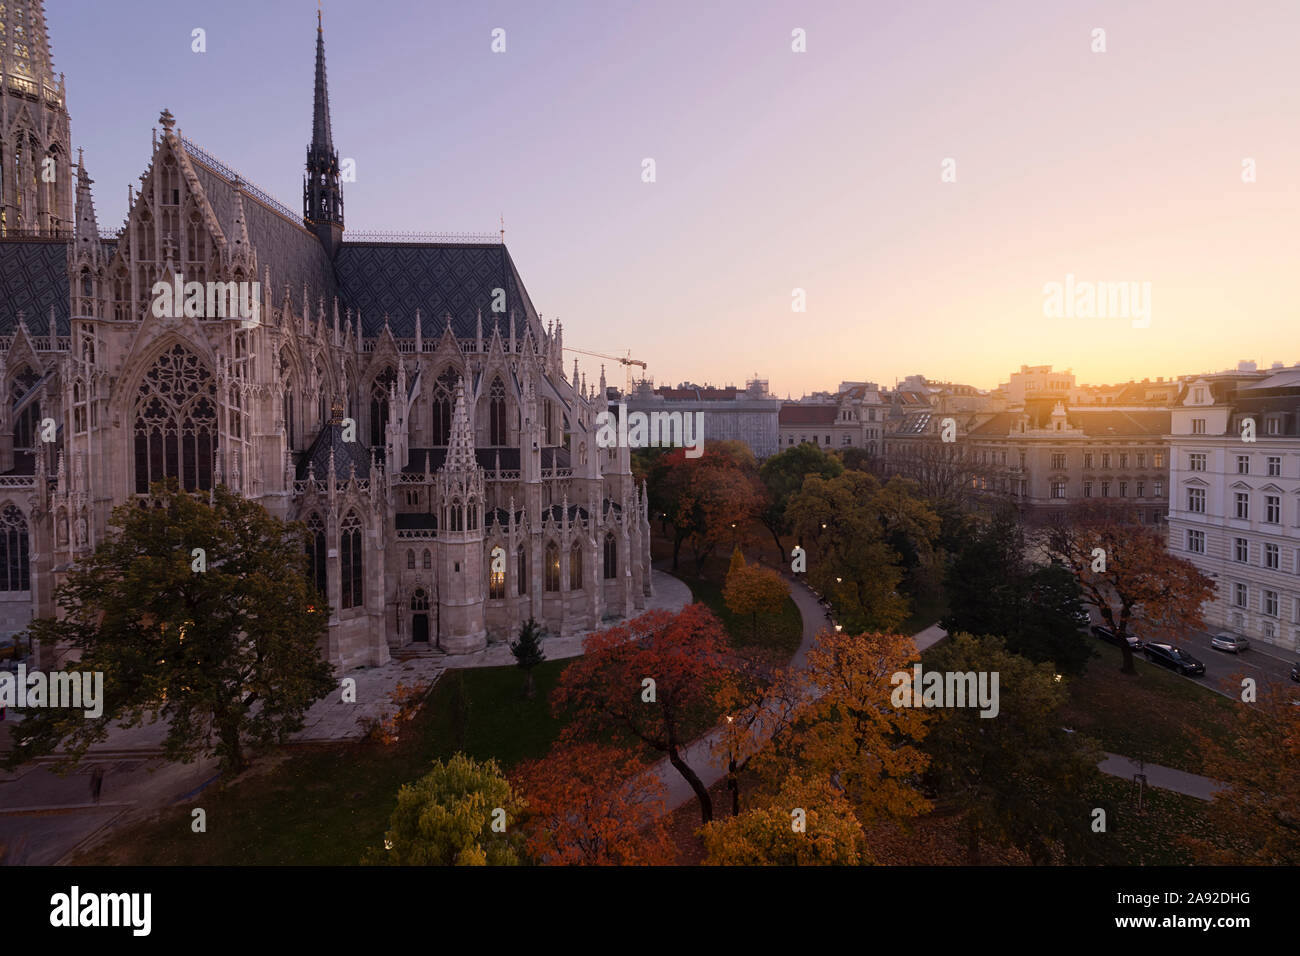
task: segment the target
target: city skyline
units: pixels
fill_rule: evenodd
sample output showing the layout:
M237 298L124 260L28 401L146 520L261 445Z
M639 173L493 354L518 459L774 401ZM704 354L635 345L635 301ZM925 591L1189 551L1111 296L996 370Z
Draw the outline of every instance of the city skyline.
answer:
M954 4L770 6L619 8L573 3L542 11L379 3L365 9L325 6L338 152L356 161L357 181L344 184L348 229L496 232L501 226L544 317L563 320L570 346L642 358L657 383L742 381L757 370L780 396L824 389L843 379L887 382L914 373L991 388L1019 363L1072 367L1081 382L1110 382L1229 368L1242 359L1293 364L1300 356L1281 354L1297 315L1285 293L1299 241L1295 233L1300 136L1286 119L1300 102L1287 57L1300 12L1286 3L1261 4L1254 18L1221 25L1211 4L1094 5L1085 14L1007 2L977 19ZM191 138L294 209L299 204L302 149L309 136L312 4L267 8L238 2L220 23L202 3L164 6L142 0L122 6L50 5L54 66L67 74L74 143L85 148L102 225L120 224L145 135L165 106ZM1150 283L1150 327L1126 318L1046 318L1043 288L1073 276L1082 281ZM112 68L145 57L169 75L170 89L160 94L151 74ZM642 183L642 159L656 159L656 182ZM792 52L793 29L806 30L807 53ZM807 312L791 312L793 290L806 290ZM192 52L192 29L204 28L206 53ZM505 29L505 53L492 53L492 29ZM1106 53L1092 52L1094 28L1106 30ZM226 27L255 12L258 31ZM941 182L943 160L954 159L956 182ZM1242 182L1243 160L1254 160L1257 182ZM598 375L599 360L583 358L583 370Z

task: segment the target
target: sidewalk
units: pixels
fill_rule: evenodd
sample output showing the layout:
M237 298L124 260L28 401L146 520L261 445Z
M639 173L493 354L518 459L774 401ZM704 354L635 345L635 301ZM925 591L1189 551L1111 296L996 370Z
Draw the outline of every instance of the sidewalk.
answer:
M1225 785L1209 778L1146 762L1141 768L1149 786L1173 791L1209 802L1217 791L1227 789ZM1106 758L1098 765L1103 773L1131 780L1139 771L1139 763L1131 758L1106 752Z

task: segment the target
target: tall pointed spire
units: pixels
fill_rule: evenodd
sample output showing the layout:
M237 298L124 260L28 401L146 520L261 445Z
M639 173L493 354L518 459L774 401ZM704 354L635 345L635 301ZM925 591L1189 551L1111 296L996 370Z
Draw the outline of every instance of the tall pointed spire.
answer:
M449 469L472 470L476 465L476 461L473 437L469 423L466 408L464 380L460 379L457 383L452 417L451 430L445 465Z
M332 257L341 243L344 220L338 156L333 143L329 108L324 51L323 28L318 10L312 140L307 152L306 173L304 181L304 219L307 226L314 231Z

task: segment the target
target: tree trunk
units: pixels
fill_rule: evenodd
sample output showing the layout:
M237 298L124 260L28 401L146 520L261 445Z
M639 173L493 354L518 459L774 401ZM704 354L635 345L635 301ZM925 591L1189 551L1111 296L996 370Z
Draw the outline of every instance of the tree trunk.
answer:
M1133 651L1127 640L1127 635L1121 635L1121 648L1123 659L1121 672L1127 674L1136 674Z
M524 698L530 700L535 697L534 675L530 669L525 671Z
M729 760L728 787L732 795L732 816L738 816L740 812L739 787L736 772L736 762L733 756Z
M778 549L778 567L784 564L786 558L786 554L783 543L780 537L775 530L769 526L770 531Z
M713 811L711 799L707 789L698 776L680 756L678 750L675 746L669 748L668 755L671 765L678 771L691 787L699 802L702 816L702 822L707 824L713 820Z

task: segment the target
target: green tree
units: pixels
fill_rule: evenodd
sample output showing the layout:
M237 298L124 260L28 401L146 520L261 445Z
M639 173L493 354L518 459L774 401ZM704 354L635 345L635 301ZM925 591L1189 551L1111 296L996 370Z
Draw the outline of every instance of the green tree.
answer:
M815 588L832 602L845 629L856 632L891 631L901 625L908 615L908 600L901 592L903 578L902 559L886 537L892 534L921 541L938 532L938 520L920 499L910 498L907 484L900 481L883 487L874 477L850 470L828 480L812 474L790 501L788 516L797 541L808 551L808 578Z
M996 715L983 717L979 706L936 708L924 748L931 758L926 780L936 788L940 802L962 810L969 864L978 864L981 843L1019 847L1037 864L1099 862L1104 853L1105 841L1090 829L1093 802L1086 795L1096 789L1101 755L1090 742L1062 729L1061 709L1069 699L1066 686L1048 663L1036 664L1008 651L1000 638L956 634L927 655L924 672L985 674L989 691L997 674Z
M1026 558L1026 536L1023 527L1013 514L1002 512L986 523L973 526L950 563L944 580L949 610L942 624L947 631L1004 637L1008 649L1036 661L1052 661L1059 672L1070 674L1080 673L1093 652L1081 629L1088 622L1080 588L1074 575L1058 561L1037 565Z
M371 849L362 861L368 864L452 866L479 865L518 865L522 837L516 824L525 805L493 759L480 762L458 752L445 763L435 759L432 770L415 782L403 785L397 795L397 806L392 815L383 850Z
M525 672L525 680L523 693L525 698L532 699L535 693L533 669L546 659L541 642L541 628L531 616L521 627L518 640L509 645L518 667Z
M771 534L778 550L778 564L789 561L784 539L792 530L787 512L791 498L800 491L808 475L817 475L825 479L832 479L844 472L844 465L833 455L826 453L817 445L801 443L766 459L758 472L767 494L758 517Z
M732 566L725 580L723 594L727 608L734 614L751 616L753 641L757 643L757 618L760 613L776 616L780 614L789 595L789 587L780 574L769 569L745 564L738 548L733 555Z
M58 643L80 653L79 669L104 673L104 709L100 719L87 719L81 710L40 710L20 725L11 760L15 764L63 745L73 763L118 720L127 727L162 718L169 728L162 745L167 759L187 762L214 750L224 767L237 772L247 765L249 752L260 752L302 728L305 710L336 687L330 664L321 658L318 644L326 634L329 611L307 577L302 525L284 525L260 505L219 487L209 495L179 492L173 482L155 485L146 506L130 504L114 509L111 533L82 564L72 569L54 597L64 616L34 620L30 633L48 646Z

